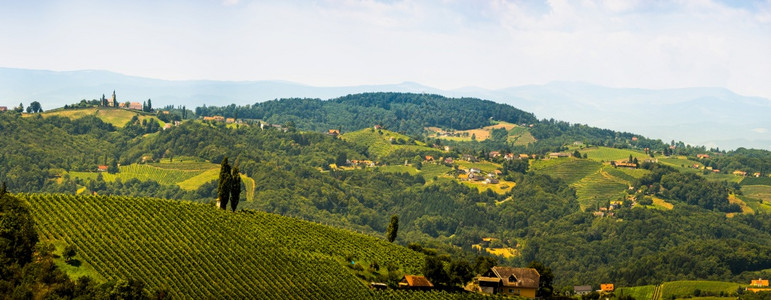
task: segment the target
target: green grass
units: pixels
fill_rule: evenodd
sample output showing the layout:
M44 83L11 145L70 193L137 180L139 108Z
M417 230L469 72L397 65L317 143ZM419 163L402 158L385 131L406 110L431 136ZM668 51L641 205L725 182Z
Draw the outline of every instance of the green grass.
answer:
M193 190L197 189L202 185L213 180L217 180L219 177L219 171L218 167L213 169L210 169L200 173L184 181L177 183L177 185L181 188L185 190Z
M393 173L408 173L411 175L415 175L419 174L419 171L415 168L411 166L397 165L387 165L389 166L384 166L378 167L378 169L384 172Z
M689 296L693 296L696 289L700 290L702 294L707 293L711 295L719 295L721 291L724 293L729 295L735 293L742 284L728 282L710 281L675 281L671 282L667 282L663 284L662 299L671 299L673 296L679 298Z
M108 280L134 278L144 281L150 289L167 288L172 298L199 299L213 298L310 299L360 299L378 297L344 265L347 258L352 257L358 261L376 261L382 266L394 263L403 273L416 274L422 269L423 255L378 238L304 221L261 212L237 213L220 210L211 206L180 201L123 197L25 194L19 196L29 204L42 241L57 244L72 244L78 247L78 259L92 267L99 277Z
M602 161L606 162L620 160L627 160L630 155L637 158L641 163L646 159L651 158L643 152L635 150L625 149L620 149L605 147L594 147L590 148L586 148L578 151L583 154L586 153L589 160Z
M771 177L745 177L733 176L732 174L732 177L737 178L741 180L740 183L742 185L760 185L771 186Z
M532 169L540 173L547 174L554 177L561 178L569 184L575 183L587 176L596 172L602 167L602 164L598 162L590 160L569 158L558 158L560 159L538 160L533 164Z
M655 289L655 285L645 285L647 286L627 287L620 287L613 293L619 296L631 296L637 300L648 300L653 298L653 294Z
M462 160L458 160L454 162L460 167L458 168L467 170L471 168L477 168L484 172L489 173L493 172L497 169L501 167L499 164L494 163L485 161L477 162L470 162Z
M743 195L738 197L741 199L749 206L756 211L763 211L767 213L771 213L771 186L763 185L744 185L741 189Z

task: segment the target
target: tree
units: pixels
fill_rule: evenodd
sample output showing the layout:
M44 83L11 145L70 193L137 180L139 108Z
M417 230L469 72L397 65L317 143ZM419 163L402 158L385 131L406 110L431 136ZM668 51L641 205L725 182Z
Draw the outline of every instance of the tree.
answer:
M3 181L1 186L0 187L0 197L1 197L7 193L7 186L5 181Z
M221 163L221 167L219 177L219 181L217 193L220 204L220 209L226 209L229 201L230 195L230 189L232 184L230 183L231 179L231 174L230 176L231 168L228 162L228 158L224 157Z
M33 113L39 113L43 111L41 105L38 101L34 101L30 103L30 107L28 109L32 108L31 109Z
M537 261L532 261L528 266L528 268L534 268L540 274L539 287L536 293L536 297L545 297L547 298L553 295L553 285L554 276L550 267L545 266L541 263Z
M75 246L73 245L67 245L64 249L62 255L65 260L65 262L68 262L69 263L73 257L77 255L77 250Z
M147 112L152 112L153 110L152 106L151 99L148 99L147 102Z
M474 277L474 271L468 261L462 259L453 260L450 264L450 281L452 284L464 286L468 282Z
M575 150L573 154L574 157L576 158L580 158L582 157L580 152L577 150Z
M20 103L18 107L14 108L15 111L19 113L25 112L24 111L24 107L22 103Z
M112 97L114 105L117 107L118 106L117 102L118 103L115 91L115 89L112 94ZM126 105L126 108L128 108L128 105ZM128 101L127 103L129 103Z
M28 113L32 113L33 111L32 107L30 106L29 105L26 109L27 114Z
M338 168L343 166L347 165L347 156L345 152L340 152L337 157L335 161L335 165L336 164Z
M497 260L495 257L487 256L477 256L475 260L474 266L474 270L476 274L481 274L485 272L491 268L497 265Z
M392 242L396 239L398 230L398 216L396 215L392 215L390 221L389 225L387 228L387 239L390 241L388 242Z
M232 169L231 179L230 196L230 202L232 211L235 211L238 205L240 199L241 187L242 182L240 176L239 168L237 166Z
M38 240L38 236L34 226L34 221L27 204L21 200L7 193L0 195L0 263L4 266L9 266L15 264L23 265L32 261L32 257L35 246Z
M438 257L429 255L425 257L425 261L423 269L423 273L428 280L436 286L446 286L450 282L450 278L445 269L442 261Z

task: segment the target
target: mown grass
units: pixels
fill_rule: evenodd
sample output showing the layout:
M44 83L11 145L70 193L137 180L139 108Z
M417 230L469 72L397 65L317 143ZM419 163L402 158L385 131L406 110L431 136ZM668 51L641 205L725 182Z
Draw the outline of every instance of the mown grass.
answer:
M722 292L726 295L730 295L737 292L736 291L742 285L737 283L714 281L675 281L664 283L662 287L662 299L680 298L690 296L694 296L694 292L698 289L701 293L703 295L707 294L717 296Z

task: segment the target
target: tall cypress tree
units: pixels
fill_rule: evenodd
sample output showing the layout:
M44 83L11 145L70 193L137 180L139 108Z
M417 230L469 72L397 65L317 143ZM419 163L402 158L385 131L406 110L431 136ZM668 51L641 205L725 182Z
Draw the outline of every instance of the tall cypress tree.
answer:
M221 163L221 168L219 176L218 193L218 198L220 202L220 209L226 209L229 201L230 196L231 180L231 174L230 176L231 168L228 162L228 157L224 157Z
M241 183L242 183L238 167L237 166L232 169L231 179L230 196L230 204L233 212L236 209L240 199L241 187Z

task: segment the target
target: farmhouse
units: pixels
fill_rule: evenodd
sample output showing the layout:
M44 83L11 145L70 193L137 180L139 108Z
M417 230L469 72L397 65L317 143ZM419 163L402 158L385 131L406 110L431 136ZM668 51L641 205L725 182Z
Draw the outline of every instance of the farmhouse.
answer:
M552 158L568 157L571 156L567 153L561 152L554 152L549 154L549 157Z
M635 168L637 167L637 164L623 161L617 161L616 163L615 161L615 166L618 167Z
M709 158L711 157L707 154L697 154L697 158L702 159Z
M493 151L489 152L488 156L491 158L493 158L500 157L501 155L499 151Z
M425 156L425 161L434 161L434 157L432 156L429 155Z
M236 122L235 118L226 118L226 123L227 123L231 124Z
M733 175L742 176L746 176L747 174L747 172L743 171L737 170L732 173Z
M335 129L329 129L327 133L327 135L334 136L338 136L340 134L339 130Z
M486 179L485 179L484 183L487 184L498 184L499 182L499 180L495 178L490 177Z
M404 275L404 276L399 283L399 288L404 289L425 290L433 288L433 284L429 281L424 276L410 275Z
M600 291L609 293L615 291L614 284L610 283L605 283L607 284L601 284L600 287Z
M0 106L0 112L5 112L7 111L7 107L5 106Z
M108 166L106 165L99 165L97 169L98 172L104 172L108 171Z
M128 107L129 109L138 110L142 110L142 104L138 102L131 102Z
M481 292L491 294L501 294L511 296L517 296L531 298L535 298L536 292L539 286L540 274L534 268L524 268L500 267L496 266L491 268L479 277L477 279L479 286Z
M748 291L757 292L767 292L771 291L771 289L769 286L769 280L767 279L764 280L760 278L756 280L752 280L750 285L747 289Z
M475 162L478 160L473 155L467 154L463 154L462 159L469 162Z
M574 294L577 295L584 295L588 294L592 292L592 287L589 285L583 285L581 286L574 286Z
M528 159L529 157L529 155L527 154L519 154L519 159Z

